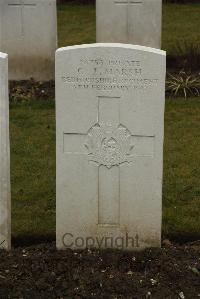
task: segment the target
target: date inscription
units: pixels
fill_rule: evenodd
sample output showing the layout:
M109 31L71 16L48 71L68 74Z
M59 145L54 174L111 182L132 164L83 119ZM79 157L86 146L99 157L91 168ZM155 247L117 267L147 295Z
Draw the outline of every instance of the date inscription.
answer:
M70 72L64 74L61 78L62 82L68 85L69 88L78 89L91 89L105 91L119 90L124 91L128 91L132 89L145 89L155 87L159 84L158 83L159 79L148 76L145 76L143 69L144 69L141 61L137 60L105 59L102 58L90 59L81 58L76 68Z

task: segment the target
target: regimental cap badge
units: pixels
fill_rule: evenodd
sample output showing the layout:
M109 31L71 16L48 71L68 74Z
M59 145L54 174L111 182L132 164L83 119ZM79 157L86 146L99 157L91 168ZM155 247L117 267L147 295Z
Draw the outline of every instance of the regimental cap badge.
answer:
M119 165L126 162L130 163L132 160L131 152L134 146L131 142L131 134L129 130L124 126L120 124L119 126L115 127L109 124L100 123L95 125L89 129L85 146L87 147L89 160L95 162L99 165L103 165L110 169L113 166Z

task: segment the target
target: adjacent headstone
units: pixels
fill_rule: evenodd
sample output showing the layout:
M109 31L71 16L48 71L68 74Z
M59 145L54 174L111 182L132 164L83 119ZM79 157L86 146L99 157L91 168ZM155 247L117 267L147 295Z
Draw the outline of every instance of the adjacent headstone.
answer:
M108 248L119 248L131 250L154 246L160 246L161 236L161 210L162 188L163 150L164 122L165 85L166 56L164 51L146 47L118 44L94 44L62 48L56 51L56 106L57 128L57 249L63 249L67 247L74 248L95 247Z
M55 51L57 47L57 28L56 5L56 0L0 0L0 50L9 54L9 79L17 80L21 80L33 78L36 80L49 80L54 78Z
M162 11L162 0L96 0L96 20L97 42L114 42L127 43L152 47L160 49L161 45L161 33Z
M10 212L11 214L10 186L10 159L9 136L9 112L8 89L8 61L7 54L0 53L0 249L10 249L11 245L11 231L10 233L11 226L11 219Z

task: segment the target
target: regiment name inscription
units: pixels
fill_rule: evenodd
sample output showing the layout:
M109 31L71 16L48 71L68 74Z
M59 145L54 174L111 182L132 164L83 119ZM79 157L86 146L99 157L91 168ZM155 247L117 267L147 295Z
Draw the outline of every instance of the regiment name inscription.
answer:
M73 73L67 73L62 76L61 80L71 88L76 89L84 89L107 90L118 90L127 91L131 89L145 89L157 86L159 81L159 78L149 77L143 76L143 71L142 62L137 60L127 60L113 59L93 58L89 59L81 58L79 62L78 66Z

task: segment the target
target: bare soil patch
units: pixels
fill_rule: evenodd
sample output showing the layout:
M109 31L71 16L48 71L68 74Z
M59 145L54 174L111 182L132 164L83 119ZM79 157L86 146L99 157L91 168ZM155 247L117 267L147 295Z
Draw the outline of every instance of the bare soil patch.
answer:
M54 242L39 245L20 248L20 247L15 248L10 252L0 251L0 298L28 298L35 299L42 298L55 299L68 298L130 298L134 299L147 298L167 298L171 299L176 298L196 298L200 297L200 242L195 242L188 245L177 246L173 245L168 241L164 241L164 247L161 249L150 249L140 252L123 252L115 250L93 250L73 251L68 249L65 251L56 251Z

